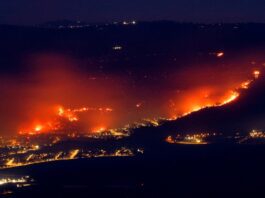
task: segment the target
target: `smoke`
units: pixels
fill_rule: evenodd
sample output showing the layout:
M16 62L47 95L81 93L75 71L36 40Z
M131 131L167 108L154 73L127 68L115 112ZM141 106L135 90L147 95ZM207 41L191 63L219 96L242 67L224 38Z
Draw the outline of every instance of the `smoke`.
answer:
M249 79L253 66L243 65L243 61L234 61L229 64L213 65L195 65L187 67L174 69L165 74L157 73L153 73L148 76L143 75L139 80L140 73L136 77L124 72L116 73L111 71L105 72L95 70L93 63L85 63L81 61L65 55L48 53L42 53L25 57L26 67L23 74L15 75L2 75L0 81L1 100L0 107L0 124L1 134L7 135L16 133L22 130L33 130L35 126L52 123L58 118L58 107L63 107L67 109L90 108L86 111L77 113L79 129L85 131L97 131L102 129L120 127L147 118L155 118L162 117L169 118L183 114L200 108L206 106L214 105L220 103L228 98L233 90L239 86L242 81ZM111 111L106 111L103 109L111 109Z

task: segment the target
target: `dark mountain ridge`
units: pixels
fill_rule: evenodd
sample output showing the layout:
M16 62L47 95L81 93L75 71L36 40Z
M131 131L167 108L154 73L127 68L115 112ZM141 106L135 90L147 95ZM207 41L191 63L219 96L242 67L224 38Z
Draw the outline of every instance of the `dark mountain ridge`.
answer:
M169 121L160 126L159 129L160 130L167 133L174 132L182 133L193 132L219 132L224 134L247 133L251 130L256 129L265 130L265 79L263 74L246 90L240 90L240 96L235 100L223 106L202 109L189 115L176 120L177 121Z

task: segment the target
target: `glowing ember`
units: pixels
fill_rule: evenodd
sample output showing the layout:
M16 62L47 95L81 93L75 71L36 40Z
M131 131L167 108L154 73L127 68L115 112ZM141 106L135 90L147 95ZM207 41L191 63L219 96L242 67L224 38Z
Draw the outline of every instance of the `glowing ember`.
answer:
M99 133L103 132L107 130L107 128L103 127L98 127L100 128L95 128L93 131L93 132L98 133Z
M79 121L78 120L78 119L76 115L74 115L74 114L69 108L66 112L63 107L59 107L58 110L58 115L67 119L71 122Z
M231 94L228 99L227 99L222 102L222 105L227 104L235 100L239 97L240 94L238 92L232 91Z
M61 131L68 131L74 128L77 132L84 128L77 128L84 123L84 116L90 116L89 119L93 116L94 123L89 126L90 127L83 130L88 132L101 133L107 131L111 131L115 129L112 124L113 123L102 121L101 118L95 120L95 115L99 116L105 116L114 111L112 107L86 107L76 108L72 109L68 108L67 109L62 106L57 106L56 110L54 115L50 116L50 119L33 125L33 127L30 127L26 130L21 130L18 134L23 134L34 135L42 133ZM250 85L254 80L248 80L238 84L232 89L219 97L213 97L216 93L214 88L207 88L194 89L194 93L182 94L186 97L183 98L182 106L176 106L174 100L171 100L170 108L172 108L172 116L167 116L171 118L162 118L169 120L174 120L200 110L204 108L210 107L221 106L230 103L235 100L240 96L240 89L248 89ZM149 125L156 126L160 125L159 119L156 119L160 116L154 116L154 119L140 119L143 121L141 123L137 123L137 121L133 120L129 124L134 127L139 127ZM256 80L259 76L261 71L255 70L253 74ZM140 102L135 105L136 108L143 108L143 102ZM223 52L219 52L219 56L223 56ZM33 120L41 120L37 118ZM136 125L132 125L133 122ZM90 120L85 121L89 122Z
M244 89L248 89L250 84L251 84L251 82L253 81L250 80L246 81L241 84L241 88Z
M260 74L260 71L259 70L255 70L253 73L253 74L256 79L259 78Z
M138 108L140 108L142 105L141 101L140 103L137 103L136 106Z
M59 107L58 111L58 115L61 116L65 115L64 114L64 109L61 107Z
M38 132L42 130L44 128L40 125L38 125L35 127L35 131Z
M113 109L109 107L105 108L99 108L85 107L74 109L65 109L64 107L60 106L56 108L56 114L51 117L54 117L53 120L48 121L41 124L36 124L33 128L26 130L22 130L18 133L22 135L28 134L29 135L34 135L42 133L50 132L55 131L62 130L66 122L73 123L80 121L79 116L79 114L84 113L91 111L95 111L103 113L109 113L113 112ZM104 127L100 127L93 130L91 131L96 132L102 132L106 130L106 128Z

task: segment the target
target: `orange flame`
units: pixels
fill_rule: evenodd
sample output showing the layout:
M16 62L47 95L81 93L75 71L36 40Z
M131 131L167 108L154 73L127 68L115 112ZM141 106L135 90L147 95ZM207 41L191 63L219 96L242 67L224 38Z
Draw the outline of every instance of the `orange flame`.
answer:
M250 85L255 79L251 79L240 83L235 86L234 89L229 88L229 90L224 93L216 93L215 87L206 87L193 89L187 94L182 94L186 97L180 98L182 106L178 105L175 104L173 99L170 107L171 115L167 114L167 118L174 119L185 116L193 112L198 111L204 108L208 107L221 106L230 103L235 100L240 96L239 89L248 89ZM70 109L72 108L65 108L61 105L56 107L54 113L50 118L45 121L41 122L34 122L31 127L27 127L27 130L24 129L19 132L21 134L27 134L31 135L55 131L62 130L72 124L79 124L83 122L83 114L87 112L98 112L98 115L109 114L115 110L110 107L85 107ZM113 126L108 123L102 121L101 119L94 116L93 119L97 119L95 123L89 128L90 132L95 132L99 133L108 130L110 130L109 126ZM132 103L132 109L140 108L144 110L145 106L149 106L147 102L140 102L136 103ZM260 71L256 69L253 73L254 78L257 79L260 75ZM225 54L220 54L221 57ZM153 118L158 118L156 117L154 116ZM116 108L115 111L116 114Z

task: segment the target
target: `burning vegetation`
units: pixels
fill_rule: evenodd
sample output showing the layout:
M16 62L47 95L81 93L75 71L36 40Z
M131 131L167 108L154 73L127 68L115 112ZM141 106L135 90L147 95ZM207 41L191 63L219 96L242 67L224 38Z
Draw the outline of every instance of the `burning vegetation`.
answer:
M253 74L250 77L250 68L241 73L242 68L236 67L227 72L227 68L193 67L183 70L179 69L170 73L144 75L134 77L131 72L125 74L105 73L101 73L88 69L84 72L81 68L80 61L65 56L50 54L43 55L36 55L29 58L30 74L24 74L15 79L6 77L2 78L2 82L0 86L0 90L3 94L4 99L0 106L0 111L5 112L6 107L9 107L9 113L1 114L0 118L1 122L7 124L1 130L8 134L12 134L12 131L19 131L19 134L33 135L37 134L58 132L65 133L75 132L90 133L101 133L105 131L116 131L125 127L141 126L147 124L158 127L160 118L170 120L178 118L207 107L220 106L231 102L235 100L239 97L241 89L248 89L251 83L261 75L259 70L252 70ZM224 57L224 52L220 52L215 55L219 57Z

